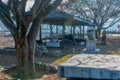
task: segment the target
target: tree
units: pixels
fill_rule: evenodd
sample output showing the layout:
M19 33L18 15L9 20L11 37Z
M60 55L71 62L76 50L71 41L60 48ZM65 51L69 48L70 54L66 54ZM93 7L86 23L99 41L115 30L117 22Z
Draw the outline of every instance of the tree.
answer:
M119 21L120 21L120 7L119 3L120 5L120 0L69 0L69 5L67 3L68 8L69 7L69 11L71 8L73 11L72 12L74 15L75 13L80 15L80 17L90 20L95 24L96 24L97 28L97 34L99 38L101 30L102 29L104 29L102 28L106 29L112 26ZM110 23L108 24L106 26L106 23ZM71 7L68 6L71 5L72 5ZM73 12L74 10L74 13Z
M0 19L3 23L10 31L14 39L15 43L16 52L18 61L18 68L19 78L21 78L23 80L27 80L29 78L34 78L35 68L35 62L34 58L35 52L35 47L36 37L39 29L39 25L41 24L43 19L45 18L48 13L54 9L60 4L62 0L33 0L34 3L29 10L26 10L26 3L30 0L0 0Z

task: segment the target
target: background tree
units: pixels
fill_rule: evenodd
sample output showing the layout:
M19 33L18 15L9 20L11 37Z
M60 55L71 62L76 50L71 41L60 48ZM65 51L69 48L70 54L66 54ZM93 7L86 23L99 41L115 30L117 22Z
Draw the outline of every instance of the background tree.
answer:
M35 47L36 37L39 29L39 25L43 22L42 21L47 14L54 9L60 4L62 0L33 0L33 5L27 12L26 9L26 3L30 0L0 0L0 19L3 23L10 31L14 39L15 43L16 52L18 61L18 69L19 77L23 80L27 80L29 78L33 78L33 76L35 72L35 62L34 58L35 52Z
M97 35L99 38L101 30L102 29L104 29L102 28L106 29L112 26L116 23L120 21L120 7L119 3L120 5L120 0L69 0L68 4L65 4L67 5L63 7L67 9L66 10L72 13L73 14L79 15L81 18L84 18L89 20L95 23L97 27ZM107 22L107 26L106 24Z

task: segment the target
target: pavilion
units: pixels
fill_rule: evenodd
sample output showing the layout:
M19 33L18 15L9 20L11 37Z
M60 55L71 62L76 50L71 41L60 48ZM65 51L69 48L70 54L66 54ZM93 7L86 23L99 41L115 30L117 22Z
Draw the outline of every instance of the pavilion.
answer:
M81 30L80 31L80 36L82 33L82 36L83 34L82 39L84 39L84 33L85 35L84 30L84 26L94 26L96 25L91 22L82 18L75 16L67 12L60 10L53 10L52 12L47 15L43 21L42 25L43 24L49 24L50 26L54 25L58 26L62 26L62 33L64 36L65 32L65 26L68 25L66 26L71 26L72 30L71 28L72 31L70 32L74 33L71 35L75 35L75 30L76 26L80 26ZM40 32L39 39L42 40L41 37L41 26L40 28ZM81 31L82 30L84 31Z

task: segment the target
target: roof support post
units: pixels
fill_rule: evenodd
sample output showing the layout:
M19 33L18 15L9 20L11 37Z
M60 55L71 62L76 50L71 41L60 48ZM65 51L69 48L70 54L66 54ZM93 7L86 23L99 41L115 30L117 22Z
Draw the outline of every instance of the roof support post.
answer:
M65 25L62 25L63 29L62 30L63 37L65 34L65 28L66 30Z
M42 25L40 25L39 32L39 40L41 44L42 42L42 28L41 30Z
M75 39L76 39L76 33L75 35L76 27L77 26L73 25L73 33L74 45L78 44L77 43Z
M73 35L75 38L75 28L76 28L73 24Z
M62 49L64 46L64 44L65 40L64 42L65 38L64 40L65 34L65 25L62 25L62 29L63 27L62 32Z
M56 34L58 34L58 27L60 26L56 25Z
M54 25L50 24L50 37L53 33L53 26Z
M86 26L82 26L83 28L83 39L85 38L84 34L85 36L84 31L84 27Z
M52 24L48 24L50 25L50 40L52 43L52 37L51 37L53 33L53 25Z
M80 34L80 40L81 38L82 31L80 30L82 30L81 27L82 26L79 26Z
M72 27L73 26L69 26L71 27L71 36L73 34Z

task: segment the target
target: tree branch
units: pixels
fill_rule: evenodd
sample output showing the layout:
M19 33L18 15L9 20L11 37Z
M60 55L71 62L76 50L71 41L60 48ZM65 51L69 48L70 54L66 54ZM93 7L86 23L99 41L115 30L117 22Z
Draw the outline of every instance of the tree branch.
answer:
M38 16L37 15L32 24L29 33L28 33L28 39L31 40L31 41L35 39L37 35L40 23L42 23L42 21L54 9L57 8L58 5L61 3L62 0L56 0L53 4L49 5L49 2L48 5L46 7L42 8L42 10L40 10L40 11L39 13ZM48 6L48 7L47 7ZM41 8L40 9L41 9Z
M11 34L13 35L14 39L16 39L17 37L16 37L17 30L16 27L12 19L11 13L9 12L10 8L8 4L11 4L9 1L8 4L3 3L2 1L0 0L0 19L3 23L10 30ZM9 0L10 1L10 0ZM12 1L12 0L11 1Z
M23 12L21 12L24 17L25 15L25 11L27 0L22 0L21 3L21 11Z
M113 21L111 24L104 28L102 29L106 29L111 27L115 24L120 21L120 17L119 19Z
M12 34L13 35L15 35L16 32L16 28L14 24L10 21L9 20L4 14L4 13L1 12L0 14L0 18L1 20L4 24L10 31ZM4 18L3 19L3 17L4 17Z
M49 4L51 0L45 0L47 1L41 0L43 1L39 0L36 0L31 10L30 9L30 14L28 18L29 19L29 23L30 22L40 13L42 9L49 5Z
M0 0L0 5L1 9L5 11L7 13L9 13L9 7L4 3Z

